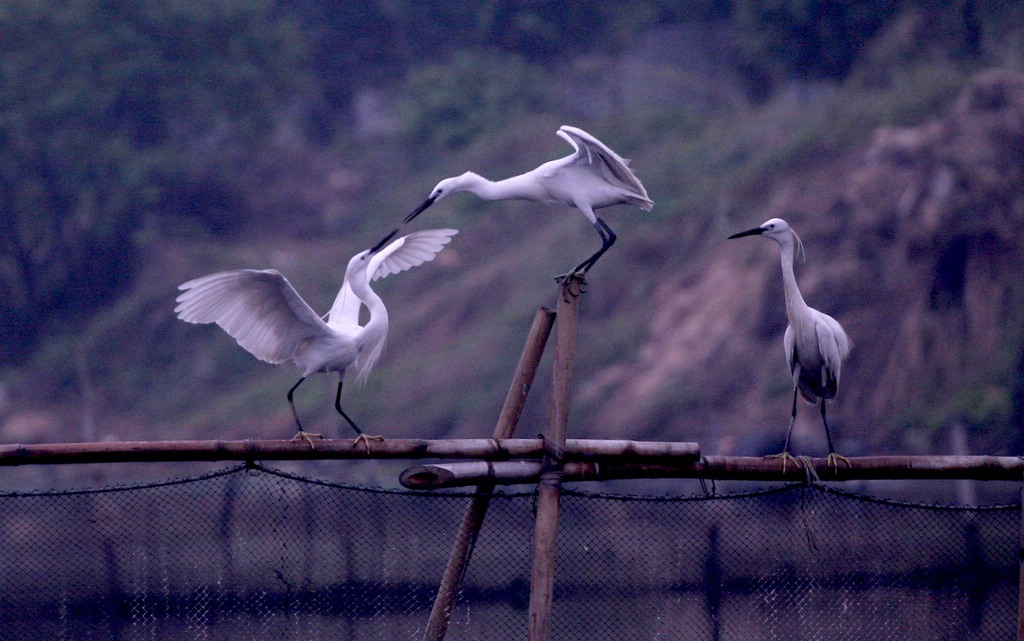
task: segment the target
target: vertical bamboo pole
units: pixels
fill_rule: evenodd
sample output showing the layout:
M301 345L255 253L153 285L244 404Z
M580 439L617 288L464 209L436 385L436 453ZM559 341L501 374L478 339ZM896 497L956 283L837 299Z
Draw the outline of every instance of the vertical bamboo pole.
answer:
M422 641L443 641L457 593L469 563L477 537L488 508L494 484L488 483L477 486L475 494L465 512L455 539L447 566L438 590ZM511 438L520 417L554 321L555 312L542 306L535 316L493 435L494 440Z
M556 536L559 516L562 464L558 457L548 453L545 457L545 470L542 474L538 486L537 506L529 615L529 641L547 641L550 634L550 621L554 579ZM573 358L575 349L578 303L581 292L582 279L571 275L563 284L558 304L553 375L553 394L548 426L545 437L556 452L564 448L568 418Z

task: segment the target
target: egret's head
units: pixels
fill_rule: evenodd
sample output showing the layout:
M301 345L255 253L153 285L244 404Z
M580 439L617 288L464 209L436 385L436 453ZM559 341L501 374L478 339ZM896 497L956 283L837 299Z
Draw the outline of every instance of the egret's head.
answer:
M464 174L444 179L437 184L426 200L422 203L404 219L403 224L408 223L436 202L454 193L468 190L471 184L480 179L478 175L472 172L465 172Z
M732 239L755 235L761 235L770 238L778 243L782 246L794 242L799 252L803 253L803 247L802 242L797 234L792 229L786 221L780 218L772 218L757 227L731 235L727 238Z
M367 249L352 257L349 262L346 271L346 278L361 271L367 269L372 254L375 253L372 249Z
M430 198L434 202L454 193L469 190L471 185L475 182L479 180L479 176L473 172L468 171L461 175L447 178L439 182L431 193Z

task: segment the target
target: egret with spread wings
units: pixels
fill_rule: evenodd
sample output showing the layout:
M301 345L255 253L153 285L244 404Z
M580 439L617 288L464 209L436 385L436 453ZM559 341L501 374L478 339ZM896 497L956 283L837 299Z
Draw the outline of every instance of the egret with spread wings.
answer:
M357 433L357 441L380 437L367 437L342 409L340 402L345 373L350 368L355 371L357 381L365 380L382 354L388 329L388 314L383 302L370 286L371 281L431 261L458 231L451 229L433 229L413 233L386 244L390 235L375 246L356 255L349 262L341 289L325 319L317 315L279 271L245 269L220 272L191 280L181 285L175 311L179 319L192 323L216 323L249 352L261 360L274 364L292 361L302 372L302 376L286 393L299 433L295 436L313 442L302 427L293 400L293 393L309 375L319 372L337 372L339 377L335 402L335 409ZM368 307L369 317L365 325L358 324L361 305Z
M547 162L526 173L497 181L492 181L472 172L445 179L438 183L427 199L406 217L404 224L412 220L436 202L454 193L469 192L489 201L519 199L552 204L561 204L577 208L596 229L601 238L602 246L598 251L575 267L568 275L584 276L616 240L616 235L604 221L596 215L595 210L619 204L630 204L648 212L654 206L641 182L629 167L629 163L593 136L575 127L563 126L556 132L573 147L574 153L563 158Z

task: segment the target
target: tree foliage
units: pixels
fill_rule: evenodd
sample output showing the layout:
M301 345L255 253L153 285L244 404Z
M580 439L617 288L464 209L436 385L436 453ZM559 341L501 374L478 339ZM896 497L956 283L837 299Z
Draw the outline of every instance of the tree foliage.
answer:
M423 150L455 149L465 145L483 132L500 128L517 114L543 106L548 81L544 70L518 57L491 51L461 51L456 53L448 63L423 66L409 73L403 93L402 125L407 142Z
M312 120L326 143L347 119L351 96L367 85L399 90L405 97L402 124L406 143L414 148L456 148L500 127L521 111L547 108L549 97L559 92L560 66L573 53L615 54L628 48L640 34L654 26L709 20L731 24L728 34L739 38L751 77L840 78L865 42L906 0L700 0L684 3L655 0L633 2L514 0L378 0L362 3L339 0L139 0L129 3L106 0L9 0L0 5L0 298L0 360L22 356L45 324L73 312L86 315L130 283L141 228L178 217L212 231L229 230L255 195L246 189L265 180L258 161L273 145L261 144L280 119L305 132ZM1004 24L1012 32L1021 14L994 2L959 0L934 10L965 24L966 42L984 48L978 25Z
M133 3L74 0L57 3L12 0L0 8L0 292L0 359L21 357L45 320L72 310L85 314L130 282L136 231L146 218L166 206L191 160L173 153L183 142L229 130L232 136L246 136L267 124L301 84L300 67L303 53L297 30L288 20L278 17L271 2L222 0L198 3L143 0Z
M867 41L902 4L901 0L734 0L734 20L743 35L741 43L749 57L751 66L767 70L780 69L788 76L805 79L840 79L846 74L860 49Z

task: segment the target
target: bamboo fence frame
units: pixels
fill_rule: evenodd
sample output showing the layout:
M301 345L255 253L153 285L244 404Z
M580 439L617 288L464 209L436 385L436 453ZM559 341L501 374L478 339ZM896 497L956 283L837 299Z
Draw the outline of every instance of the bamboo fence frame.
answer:
M849 465L829 466L824 458L799 457L796 464L777 458L741 456L701 456L697 443L566 438L579 297L582 293L579 279L571 278L561 286L557 313L542 307L537 311L492 439L388 439L360 444L348 439L297 440L257 440L155 441L0 445L0 467L27 465L152 462L243 461L250 464L271 460L455 459L451 462L411 465L399 477L403 485L412 489L440 489L473 486L477 488L467 505L422 641L443 641L454 602L495 487L500 484L532 484L537 486L537 508L529 615L530 641L547 641L550 635L550 614L554 580L555 546L562 483L619 479L686 478L775 482L816 480L834 482L862 480L973 480L1024 481L1024 456L878 456L849 458ZM523 439L512 438L553 325L556 337L551 411L543 438ZM1018 641L1024 641L1024 508L1018 542L1022 561L1019 578Z

